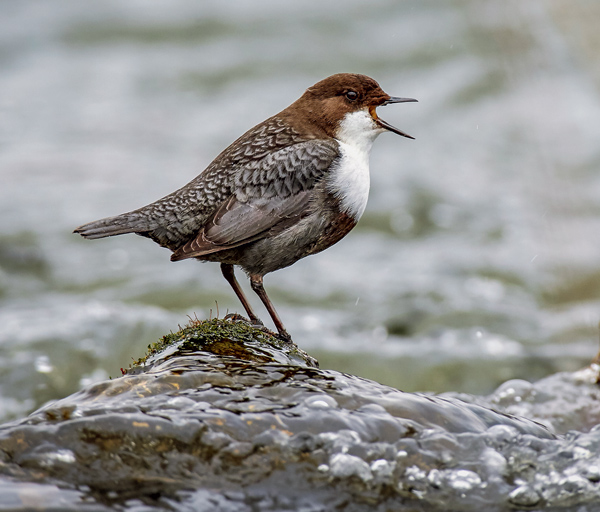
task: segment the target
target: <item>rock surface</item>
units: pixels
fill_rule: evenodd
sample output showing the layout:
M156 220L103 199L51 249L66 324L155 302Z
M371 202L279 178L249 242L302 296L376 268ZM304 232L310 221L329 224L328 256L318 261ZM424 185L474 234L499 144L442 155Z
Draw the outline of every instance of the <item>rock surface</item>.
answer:
M99 383L45 407L26 418L3 426L0 431L0 509L108 510L117 507L128 510L320 511L331 510L509 510L514 508L592 511L600 498L600 428L559 437L538 423L492 410L467 397L442 397L406 393L357 377L319 369L312 357L241 321L214 320L194 323L177 333L169 335L150 348L149 354L121 377ZM592 389L596 386L591 373L577 384Z

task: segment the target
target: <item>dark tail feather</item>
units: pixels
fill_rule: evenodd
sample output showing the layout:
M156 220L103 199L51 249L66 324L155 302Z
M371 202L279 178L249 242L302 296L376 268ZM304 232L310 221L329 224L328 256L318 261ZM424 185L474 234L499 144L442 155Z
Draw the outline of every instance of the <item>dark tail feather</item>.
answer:
M137 211L125 214L107 218L85 224L75 229L74 232L88 239L96 239L128 233L132 233L145 232L154 228L148 218L141 216Z

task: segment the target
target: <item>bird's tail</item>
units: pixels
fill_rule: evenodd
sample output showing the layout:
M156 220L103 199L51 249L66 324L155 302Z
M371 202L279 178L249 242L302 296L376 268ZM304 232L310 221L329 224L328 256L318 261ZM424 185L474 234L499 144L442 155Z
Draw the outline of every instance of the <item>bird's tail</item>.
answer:
M151 221L148 217L143 215L138 210L120 215L106 218L85 224L75 229L74 232L88 239L96 239L129 233L141 233L146 232L157 227Z

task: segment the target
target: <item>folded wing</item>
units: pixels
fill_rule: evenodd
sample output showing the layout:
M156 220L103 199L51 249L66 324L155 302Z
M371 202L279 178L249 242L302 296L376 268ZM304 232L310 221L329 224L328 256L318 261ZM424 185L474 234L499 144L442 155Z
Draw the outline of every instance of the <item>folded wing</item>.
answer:
M320 181L338 157L338 149L335 142L326 140L318 141L313 140L295 144L269 154L262 159L245 166L236 173L232 195L219 206L195 236L173 253L173 261L201 256L236 247L255 241L278 229L292 224L310 210L315 185Z

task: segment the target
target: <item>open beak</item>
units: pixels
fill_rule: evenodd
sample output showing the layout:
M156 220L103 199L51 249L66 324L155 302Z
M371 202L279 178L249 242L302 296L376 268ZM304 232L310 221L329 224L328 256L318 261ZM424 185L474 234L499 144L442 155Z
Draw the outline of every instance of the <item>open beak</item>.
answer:
M405 133L379 118L377 115L375 105L370 110L371 115L377 124L383 128L390 131L402 136L412 139L415 138ZM382 103L381 102L380 106L384 106L395 103L412 102L417 102L418 100L411 98L391 97Z

